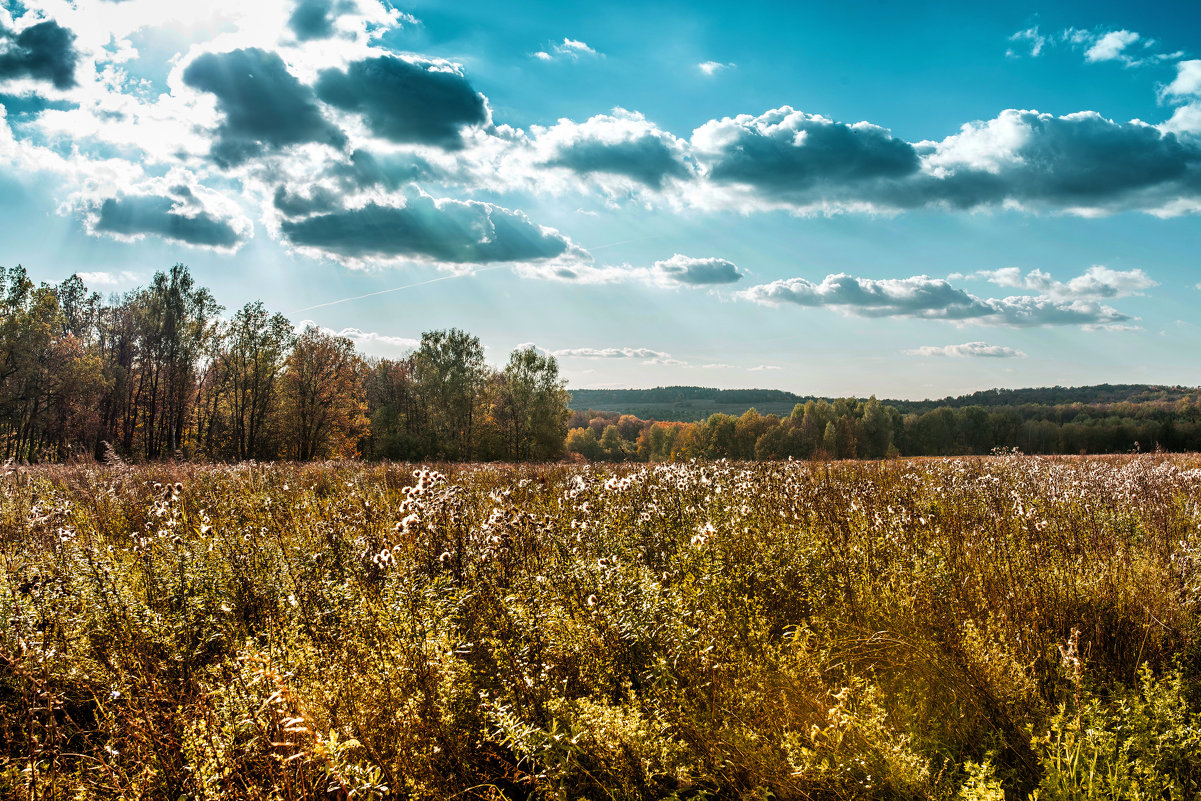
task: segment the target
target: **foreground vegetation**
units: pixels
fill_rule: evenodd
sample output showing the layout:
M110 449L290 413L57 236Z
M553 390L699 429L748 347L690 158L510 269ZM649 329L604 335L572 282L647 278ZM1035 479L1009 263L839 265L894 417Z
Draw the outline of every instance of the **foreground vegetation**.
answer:
M65 466L7 472L0 481L0 613L0 796L15 798L678 798L944 799L1195 798L1201 791L1201 660L1197 605L1201 576L1201 463L1189 456L1056 460L1013 456L949 461L421 468L379 465Z

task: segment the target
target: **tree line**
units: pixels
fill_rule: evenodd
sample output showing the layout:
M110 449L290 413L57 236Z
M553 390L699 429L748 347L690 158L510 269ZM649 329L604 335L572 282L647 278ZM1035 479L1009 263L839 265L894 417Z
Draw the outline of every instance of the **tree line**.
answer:
M427 332L412 353L402 359L368 359L357 353L353 341L310 327L298 332L287 318L252 301L227 318L209 290L198 285L184 265L155 274L148 285L105 301L76 274L57 285L35 285L21 266L0 270L0 460L61 461L77 458L140 460L183 458L226 460L266 459L385 458L400 460L550 460L563 455L570 402L555 359L530 347L514 351L503 369L488 366L479 338L455 329Z
M656 422L614 412L576 411L569 423L567 450L590 460L627 461L677 461L695 458L768 459L885 458L896 456L933 456L987 454L999 449L1039 454L1117 453L1145 450L1201 451L1201 395L1193 394L1171 401L1044 405L1037 404L992 408L976 405L955 407L941 406L922 412L904 412L897 406L874 399L811 400L796 404L790 415L761 414L753 408L739 416L717 413L702 422Z
M573 411L555 359L531 347L515 350L501 369L487 365L479 338L457 329L426 332L413 352L400 359L367 359L357 352L353 341L310 326L299 332L286 317L252 301L227 318L209 290L198 285L185 266L177 264L142 287L105 300L75 275L56 285L34 284L21 266L0 270L0 460L59 461L82 458L145 460L180 458L228 460L359 458L413 461L550 461L567 455L592 460L885 458L889 456L983 454L999 448L1035 453L1107 453L1140 450L1201 450L1201 397L1182 388L1139 388L1138 401L1103 402L1133 388L1097 387L1096 402L1000 404L997 391L931 405L868 399L805 400L787 414L716 414L696 423L653 421L613 412ZM1011 400L1079 398L1078 389L1006 391ZM711 393L701 388L665 388L649 393Z

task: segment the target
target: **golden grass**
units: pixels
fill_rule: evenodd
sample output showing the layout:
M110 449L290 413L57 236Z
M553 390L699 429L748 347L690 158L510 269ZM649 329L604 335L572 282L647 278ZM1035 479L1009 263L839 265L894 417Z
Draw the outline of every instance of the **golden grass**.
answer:
M1061 798L1192 797L1201 792L1197 602L1201 581L1201 462L1192 457L1034 458L1016 456L879 462L556 466L243 465L71 466L9 471L0 480L0 612L0 795L15 798L858 798Z

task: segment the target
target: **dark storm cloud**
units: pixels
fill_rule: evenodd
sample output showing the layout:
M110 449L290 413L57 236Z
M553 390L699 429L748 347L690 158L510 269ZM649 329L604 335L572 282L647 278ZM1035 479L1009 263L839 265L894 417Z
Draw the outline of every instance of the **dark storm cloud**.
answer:
M686 178L690 173L675 151L660 137L649 133L636 139L614 142L586 138L560 145L555 156L544 162L545 166L565 167L581 174L604 173L625 176L653 188L661 188L667 178Z
M461 75L439 70L428 64L414 64L390 55L351 63L345 72L334 69L323 71L316 85L317 97L333 106L360 114L374 134L394 142L434 145L447 149L461 148L460 132L463 127L484 125L489 119L483 99Z
M66 89L76 85L74 73L78 56L73 45L75 34L53 21L44 21L29 27L18 33L0 27L0 80L25 77L49 81L57 88Z
M542 230L521 213L474 201L435 201L427 196L410 196L405 207L384 206L371 203L362 208L319 215L296 221L286 220L280 225L285 238L296 246L317 249L332 256L352 259L410 257L457 263L514 262L553 258L568 252L571 243L555 232Z
M311 89L301 84L288 70L278 54L254 48L221 53L205 53L194 60L183 73L184 82L194 88L214 94L224 119L217 132L211 153L215 161L224 166L237 164L262 153L306 142L326 143L340 148L345 142L345 136L321 115Z
M196 246L232 249L241 243L242 237L229 223L203 212L188 215L174 209L176 202L173 198L155 195L132 195L119 198L108 198L101 205L93 227L95 231L127 236L150 234Z

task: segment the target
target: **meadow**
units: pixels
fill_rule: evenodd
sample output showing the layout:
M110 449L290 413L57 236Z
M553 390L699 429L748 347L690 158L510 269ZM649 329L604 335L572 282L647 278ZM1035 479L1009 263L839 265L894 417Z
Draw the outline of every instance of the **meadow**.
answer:
M0 479L0 797L19 799L278 799L333 798L492 799L1186 799L1201 796L1201 460L1195 456L1057 457L1006 456L876 461L421 467L383 464L69 465L8 469Z

